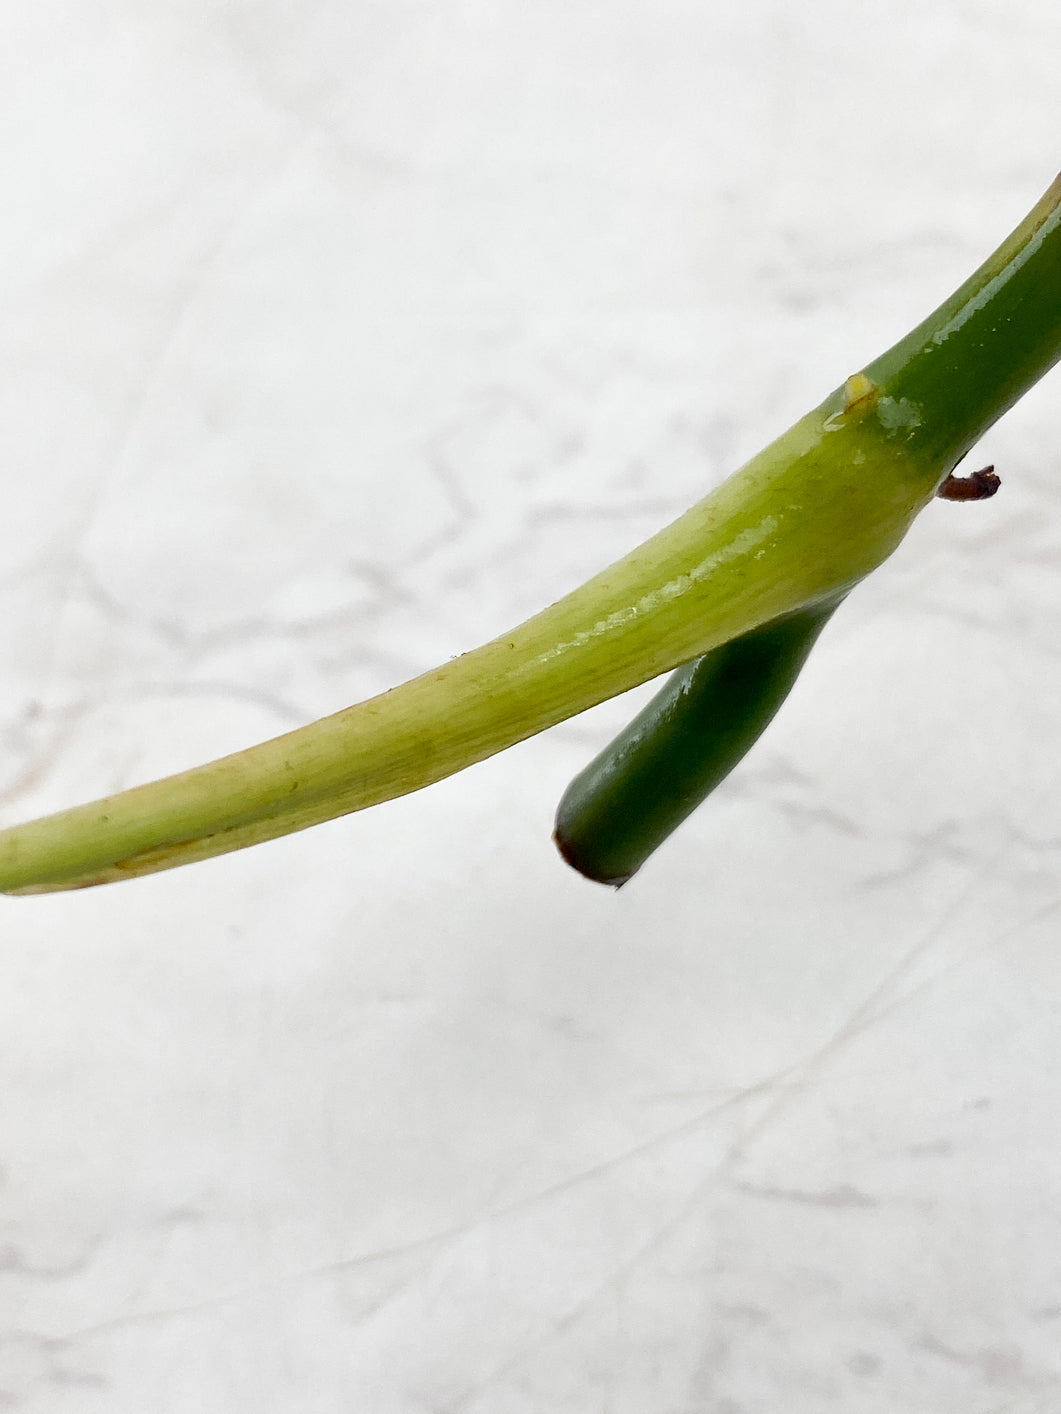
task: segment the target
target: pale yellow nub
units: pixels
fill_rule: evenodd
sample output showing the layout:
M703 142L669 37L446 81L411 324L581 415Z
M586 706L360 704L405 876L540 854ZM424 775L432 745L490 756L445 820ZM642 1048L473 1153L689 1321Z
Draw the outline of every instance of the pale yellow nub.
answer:
M863 372L858 372L848 377L844 386L844 413L849 412L857 405L875 397L878 391L877 385Z

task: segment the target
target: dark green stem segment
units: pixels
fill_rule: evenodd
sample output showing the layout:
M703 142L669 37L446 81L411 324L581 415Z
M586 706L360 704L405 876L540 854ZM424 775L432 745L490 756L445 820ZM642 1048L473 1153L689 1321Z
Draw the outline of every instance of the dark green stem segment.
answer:
M868 378L885 390L890 400L886 414L897 418L904 409L912 416L906 424L908 449L915 454L952 456L957 449L959 458L1057 361L1061 344L1061 174L1036 205L990 258L935 312L864 369Z
M563 857L586 878L620 887L727 776L759 738L791 690L817 638L838 605L836 600L782 617L742 635L677 670L644 710L571 782L558 807L554 838Z

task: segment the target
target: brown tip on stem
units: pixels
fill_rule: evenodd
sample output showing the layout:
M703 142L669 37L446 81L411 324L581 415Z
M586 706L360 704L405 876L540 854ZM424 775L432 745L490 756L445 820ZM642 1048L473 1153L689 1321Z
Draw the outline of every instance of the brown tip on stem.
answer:
M956 476L952 473L947 476L937 490L936 494L938 498L950 501L975 501L990 498L997 492L1001 483L992 465L966 476Z

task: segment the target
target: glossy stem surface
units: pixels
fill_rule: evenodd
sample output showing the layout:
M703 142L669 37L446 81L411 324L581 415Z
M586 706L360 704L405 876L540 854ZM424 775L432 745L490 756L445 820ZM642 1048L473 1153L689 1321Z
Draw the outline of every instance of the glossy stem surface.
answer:
M939 309L865 369L867 376L887 392L894 405L909 404L920 419L911 430L911 443L921 455L949 457L956 444L965 452L1058 360L1061 316L1061 181L1060 175L1024 220L981 267Z
M903 341L844 385L677 521L565 598L499 639L403 685L291 733L191 770L0 832L0 891L41 892L123 879L242 848L418 789L782 615L838 598L888 556L971 443L1061 355L1061 182L1054 185L1023 223L967 283Z
M621 886L725 778L759 738L791 690L819 634L837 606L833 604L800 611L741 635L677 670L644 709L570 784L558 807L554 839L567 862L590 880Z

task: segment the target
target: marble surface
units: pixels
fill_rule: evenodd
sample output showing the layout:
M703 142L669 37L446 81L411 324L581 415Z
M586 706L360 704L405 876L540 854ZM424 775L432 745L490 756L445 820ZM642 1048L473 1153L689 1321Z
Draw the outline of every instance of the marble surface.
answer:
M609 704L421 794L240 855L101 891L0 902L0 1408L26 1414L538 1414L1040 1414L1061 1404L1061 751L1060 375L1053 375L973 454L999 467L1003 492L987 505L930 507L892 561L847 602L755 755L620 895L566 871L549 844L552 809L566 782L645 694ZM225 753L378 691L501 631L582 580L681 510L950 293L1033 203L1058 170L1060 9L1054 3L627 0L339 0L43 2L6 10L0 54L0 397L4 500L0 542L0 819L6 824Z

